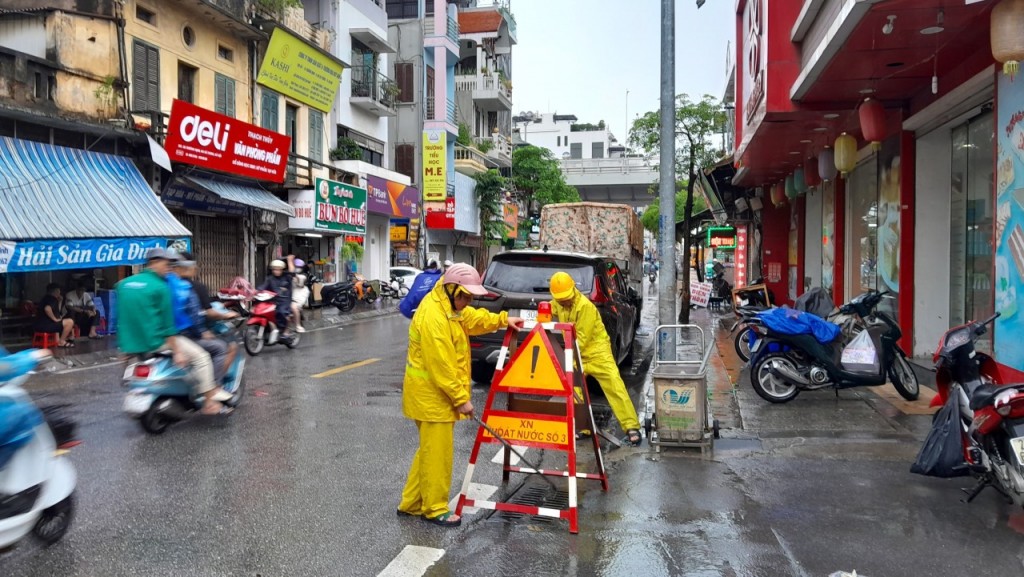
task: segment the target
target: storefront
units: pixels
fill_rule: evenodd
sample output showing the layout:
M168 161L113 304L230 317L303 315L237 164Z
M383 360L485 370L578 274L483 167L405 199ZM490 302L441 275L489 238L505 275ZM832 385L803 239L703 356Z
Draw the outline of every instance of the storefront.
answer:
M323 254L322 260L327 259L335 264L332 272L336 273L339 280L343 280L349 272L361 272L360 264L365 256L367 216L367 192L364 188L326 179L316 178L315 190L293 192L305 198L312 196L312 230L304 229L297 231L309 238L318 239L314 235L321 235L328 240L318 240L318 254ZM331 250L330 258L326 256L326 250Z
M282 183L285 178L290 137L175 99L172 106L165 145L169 158L176 164L172 175L161 194L163 201L192 233L200 279L210 287L225 287L238 275L257 281L263 277L262 263L256 262L256 225L262 218L261 212L292 216L291 206L264 188L263 183Z
M387 179L379 176L367 175L368 210L375 215L387 218L387 236L389 243L389 249L385 255L385 268L396 265L413 266L419 263L417 252L420 224L420 194L418 189L405 182ZM397 178L408 180L406 176L395 173ZM387 275L381 274L379 278L385 279Z
M131 274L131 267L144 263L147 249L159 246L186 249L190 247L190 231L179 223L162 204L131 161L123 157L0 136L0 182L9 183L1 188L3 207L0 217L0 304L4 310L0 320L6 328L17 326L19 331L4 331L5 338L18 337L28 324L32 308L28 303L36 302L43 296L47 283L58 283L66 294L80 281L110 309L110 289L121 279Z
M342 243L340 232L330 230L325 223L316 224L316 192L312 189L289 191L289 203L292 208L294 215L288 219L288 227L282 235L281 254L292 254L306 262L308 273L315 277L320 278L326 283L339 281L338 252ZM311 296L312 304L319 301L318 287L314 286Z

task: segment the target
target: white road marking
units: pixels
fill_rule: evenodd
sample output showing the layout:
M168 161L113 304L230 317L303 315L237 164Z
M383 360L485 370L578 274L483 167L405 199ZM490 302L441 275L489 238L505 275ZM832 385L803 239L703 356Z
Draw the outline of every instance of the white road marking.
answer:
M445 550L426 547L408 545L378 575L378 577L419 577L425 574L428 568L441 559L445 555Z
M467 498L474 500L486 500L498 490L497 486L475 483L470 483L470 487L467 493ZM448 504L449 509L453 513L458 503L459 495L456 495ZM463 515L469 515L477 513L480 509L473 507L465 507L463 510Z
M502 445L498 450L497 454L491 459L491 462L497 464L503 464L504 454L505 449ZM515 452L511 452L510 457L510 465L515 466L519 464L520 460L519 456L517 456ZM525 454L528 448L512 445L520 454Z

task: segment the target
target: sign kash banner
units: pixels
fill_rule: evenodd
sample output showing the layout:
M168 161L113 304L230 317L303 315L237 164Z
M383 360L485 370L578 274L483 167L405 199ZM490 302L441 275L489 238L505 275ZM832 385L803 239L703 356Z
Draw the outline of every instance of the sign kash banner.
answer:
M367 191L362 188L321 178L315 180L317 192L315 214L315 228L363 235L366 231L367 209Z
M326 113L330 112L339 87L344 67L340 62L313 47L308 43L277 26L273 32L256 82Z
M446 180L446 161L447 157L446 146L446 132L442 130L424 130L423 135L423 201L428 202L439 202L444 201L447 195Z
M187 102L175 99L172 104L165 147L171 160L261 180L267 180L280 183L284 181L291 138L194 105Z

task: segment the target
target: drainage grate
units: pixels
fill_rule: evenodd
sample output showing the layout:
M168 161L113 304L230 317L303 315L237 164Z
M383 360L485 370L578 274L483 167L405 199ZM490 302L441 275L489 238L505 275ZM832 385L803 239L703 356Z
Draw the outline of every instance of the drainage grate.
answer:
M568 495L567 491L553 489L545 484L525 487L512 496L507 502L511 504L559 509L568 509ZM557 520L548 517L532 516L515 512L501 511L498 516L504 520L517 520L528 519L539 522L549 523Z
M366 393L366 397L380 397L399 396L403 393L399 390L382 390L370 391Z

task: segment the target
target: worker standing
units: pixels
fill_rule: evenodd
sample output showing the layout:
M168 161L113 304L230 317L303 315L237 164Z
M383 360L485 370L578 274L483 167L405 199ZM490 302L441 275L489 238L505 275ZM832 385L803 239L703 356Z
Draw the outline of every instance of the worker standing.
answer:
M620 425L627 433L628 443L638 446L641 440L638 417L627 392L612 351L611 342L596 306L585 296L577 290L575 281L568 273L559 271L550 278L550 287L553 298L552 311L559 321L575 324L576 345L582 357L584 373L596 379Z
M469 337L489 333L507 326L517 329L522 326L522 318L508 316L506 312L496 314L469 306L475 296L487 295L477 271L467 264L457 263L448 268L440 280L421 302L410 323L407 363L403 385L403 411L405 416L415 422L419 432L419 447L413 459L397 512L399 516L419 516L426 521L446 527L458 526L462 520L448 509L452 470L454 422L472 416Z

